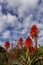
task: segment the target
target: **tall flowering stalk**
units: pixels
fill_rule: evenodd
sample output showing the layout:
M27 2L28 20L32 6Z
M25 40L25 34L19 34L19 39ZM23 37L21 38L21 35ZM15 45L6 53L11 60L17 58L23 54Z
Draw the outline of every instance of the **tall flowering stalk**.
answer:
M36 48L37 51L37 40L39 31L36 25L34 25L31 27L30 34L34 40Z
M33 51L31 49L32 45L32 41L30 37L26 37L28 38L25 40L25 45L24 46L26 50L26 58L29 62L30 60L30 55L29 57L30 51L30 50Z
M18 55L18 51L17 49L14 53L14 58L16 59Z
M4 45L4 48L7 50L10 46L10 45L9 41L6 41Z
M18 39L18 44L20 47L21 48L22 48L23 42L23 40L21 36L19 40Z

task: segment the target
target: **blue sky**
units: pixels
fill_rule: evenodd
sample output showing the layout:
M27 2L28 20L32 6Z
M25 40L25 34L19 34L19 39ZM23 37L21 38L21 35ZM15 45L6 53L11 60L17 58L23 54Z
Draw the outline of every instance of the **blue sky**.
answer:
M2 45L2 47L7 39L8 41L9 39L10 43L15 43L15 41L17 41L22 35L23 39L25 39L29 36L29 32L32 25L36 24L39 29L39 33L38 42L39 44L43 45L43 0L0 0L0 45Z

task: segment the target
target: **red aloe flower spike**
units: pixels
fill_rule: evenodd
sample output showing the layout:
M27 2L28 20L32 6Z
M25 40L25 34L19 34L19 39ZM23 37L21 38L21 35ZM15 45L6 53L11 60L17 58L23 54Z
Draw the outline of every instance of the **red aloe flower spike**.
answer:
M39 30L38 29L36 25L33 25L30 31L30 34L33 38L34 36L38 37Z
M25 44L24 47L27 48L30 46L32 46L32 41L30 37L29 37L25 40Z
M30 31L30 34L34 40L36 48L37 51L37 39L39 31L36 25L33 25Z
M11 46L10 45L9 41L6 41L4 45L5 49L7 49Z
M18 41L18 46L19 44L21 49L22 48L23 42L23 40L21 36L20 39Z
M25 45L24 46L26 50L26 58L28 61L30 52L30 47L32 47L32 41L30 37L26 37L28 38L25 40Z
M19 41L18 39L18 44L21 45L23 41L22 37L20 37Z
M17 49L14 53L14 57L15 59L18 55L18 51Z

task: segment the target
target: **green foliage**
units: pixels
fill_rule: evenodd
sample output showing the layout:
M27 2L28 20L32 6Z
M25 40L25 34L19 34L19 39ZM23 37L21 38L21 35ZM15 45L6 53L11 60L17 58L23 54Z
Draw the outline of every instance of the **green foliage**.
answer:
M0 52L0 65L38 65L43 65L43 54L42 49L42 47L40 51L40 48L36 50L38 51L34 54L31 54L29 55L30 59L30 61L27 61L25 55L26 50L23 48L22 49L18 49L19 51L19 52L18 56L15 60L13 54L15 53L13 52L17 49L14 49L10 51L9 52L10 55L8 57L8 52L2 52L4 51ZM5 60L8 62L5 64L4 63Z

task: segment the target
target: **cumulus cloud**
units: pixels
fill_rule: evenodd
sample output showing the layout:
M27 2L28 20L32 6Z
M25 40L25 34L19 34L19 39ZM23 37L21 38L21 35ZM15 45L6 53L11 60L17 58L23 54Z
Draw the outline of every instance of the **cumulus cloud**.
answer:
M0 12L2 8L0 4Z
M9 39L10 37L10 31L6 30L8 31L4 31L2 34L2 39Z
M29 16L24 19L23 24L24 29L25 28L29 28L30 27L30 23L32 19L32 16L34 15L30 14Z
M22 4L19 8L18 10L19 12L19 16L24 16L24 15L29 13L30 12L32 11L30 10L34 10L38 3L38 0L22 0Z
M5 15L0 16L0 32L1 32L6 28L9 26L14 27L20 28L21 26L21 25L20 21L18 25L18 21L16 17L17 16L12 16L11 14L7 14L7 16Z
M39 33L39 36L42 36L43 35L43 31L42 29Z
M16 42L14 41L19 39L18 38L21 36L24 38L26 38L29 34L30 29L32 25L36 24L39 29L39 35L38 42L40 42L42 43L41 39L42 41L43 38L43 2L41 2L38 6L38 4L40 0L21 0L23 1L17 0L0 0L0 30L1 38L0 39L3 39L1 40L6 39L9 39L11 43L12 42ZM1 42L2 42L3 41L1 41Z
M3 3L4 2L4 5L6 4L6 6L3 6L4 9L6 9L11 12L10 10L12 10L13 11L13 14L16 10L18 10L18 13L20 17L24 16L25 14L28 14L30 11L34 10L37 7L39 0L22 0L21 2L20 0L1 0L0 2ZM6 4L7 3L7 4ZM5 8L6 7L6 8Z

